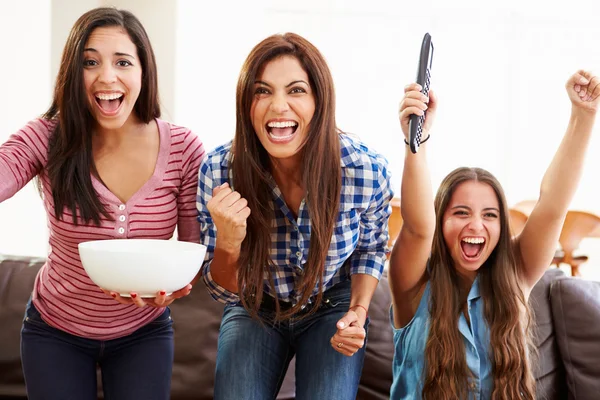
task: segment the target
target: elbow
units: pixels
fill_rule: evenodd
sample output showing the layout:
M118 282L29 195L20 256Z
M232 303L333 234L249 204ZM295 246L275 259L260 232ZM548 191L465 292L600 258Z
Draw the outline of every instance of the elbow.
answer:
M417 240L425 242L432 242L434 237L435 230L436 229L427 227L427 228L419 230L414 230L408 229L408 231L412 237L416 240Z
M412 220L406 220L403 225L402 229L409 233L414 238L422 240L432 240L435 233L435 214L433 214L424 218L420 218L414 221Z
M394 247L392 253L398 247L400 242L417 244L418 243L427 243L430 247L433 242L435 232L434 228L414 229L409 226L403 226L399 235L399 240L394 243Z

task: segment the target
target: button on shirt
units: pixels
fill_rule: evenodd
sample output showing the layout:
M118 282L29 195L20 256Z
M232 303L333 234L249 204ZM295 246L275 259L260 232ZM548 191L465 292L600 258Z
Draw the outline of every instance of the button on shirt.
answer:
M421 399L425 349L429 333L429 314L428 301L430 297L430 285L428 281L419 305L414 317L405 327L398 329L394 328L393 310L390 314L394 338L395 351L393 363L393 382L391 390L391 400ZM471 326L462 312L459 318L458 327L464 342L467 363L472 375L468 383L469 399L484 400L491 399L493 384L492 367L489 355L490 334L484 315L484 304L480 294L479 279L475 278L468 296L468 312Z
M388 218L391 212L390 201L393 196L385 159L356 140L345 134L340 134L342 185L339 211L326 261L323 291L347 279L353 274L368 274L380 279L384 266L388 236ZM271 179L272 200L271 205L275 212L271 233L271 257L277 268L273 275L276 293L272 292L267 280L265 280L264 290L284 301L295 303L300 297L300 293L295 292L295 282L301 278L307 260L310 241L310 217L307 203L302 199L296 219L289 210L275 181ZM220 286L212 279L210 269L217 238L216 230L206 205L211 198L213 189L228 181L233 188L235 184L228 175L232 155L230 142L208 154L200 166L197 205L201 230L201 242L208 247L202 271L203 278L212 296L223 303L239 303L239 296ZM318 286L312 294L317 294Z

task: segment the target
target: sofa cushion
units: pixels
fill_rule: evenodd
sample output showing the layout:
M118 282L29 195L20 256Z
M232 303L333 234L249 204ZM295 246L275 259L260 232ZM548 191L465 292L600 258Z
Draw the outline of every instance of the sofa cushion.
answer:
M557 280L551 287L551 303L558 343L566 371L569 394L569 398L580 400L595 400L600 399L600 282L587 281L576 278Z
M0 320L2 324L0 331L0 397L26 397L24 381L20 359L20 332L26 304L31 294L35 278L44 261L44 259L24 257L5 257L0 254Z
M557 280L566 278L565 274L559 269L552 268L548 270L533 289L529 300L529 304L534 316L533 340L537 350L534 366L534 373L537 383L537 398L548 400L561 400L566 398L567 392L564 367L561 358L554 328L550 297L550 288L552 283Z
M202 283L198 282L189 295L172 303L171 308L174 329L175 351L171 388L172 398L183 399L213 399L214 370L219 329L223 305L213 300Z

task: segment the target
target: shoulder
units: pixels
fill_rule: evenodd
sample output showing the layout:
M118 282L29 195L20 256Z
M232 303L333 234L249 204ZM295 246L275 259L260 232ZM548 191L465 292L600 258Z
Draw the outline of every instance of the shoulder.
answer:
M172 144L180 144L189 145L193 143L201 143L200 138L190 129L186 127L171 123L163 120L157 119L157 123L160 130L165 129L169 134L172 140Z
M215 186L223 183L227 181L228 172L232 157L232 140L226 143L217 147L206 154L202 161L200 168L200 178L201 178L210 174L212 180L215 180Z
M342 167L360 167L378 172L387 172L388 162L386 158L378 152L364 143L355 135L347 133L340 133L340 144Z
M31 120L20 130L20 134L28 136L32 141L47 142L49 138L55 130L58 124L58 119L46 119L42 117Z
M341 158L342 174L344 190L349 191L354 195L354 200L357 200L356 194L361 192L363 201L369 202L374 195L380 196L383 193L393 194L391 191L391 177L388 168L388 163L385 157L373 149L369 147L357 138L344 133L340 135Z
M228 169L232 159L232 141L231 141L219 146L207 153L203 163L211 166L211 169Z
M189 128L174 124L163 120L157 119L161 140L166 139L161 143L161 147L170 147L170 151L171 157L180 160L185 165L190 165L197 169L201 159L205 154L205 150L202 142L198 136Z

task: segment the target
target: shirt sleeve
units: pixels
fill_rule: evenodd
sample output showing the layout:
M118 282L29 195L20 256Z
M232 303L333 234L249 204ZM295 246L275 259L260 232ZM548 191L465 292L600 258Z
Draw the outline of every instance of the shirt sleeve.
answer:
M10 198L26 185L33 178L40 173L46 164L50 132L54 129L52 122L40 119L37 119L30 122L16 133L10 136L8 140L0 146L0 202Z
M182 177L180 190L177 201L178 211L178 223L177 228L178 240L199 243L200 241L200 230L196 210L195 201L198 172L202 159L205 155L205 151L202 142L193 132L189 131L185 141L186 145L182 155Z
M213 280L210 270L216 243L216 229L207 207L207 204L212 197L213 188L218 186L225 182L227 172L217 171L219 176L213 176L213 171L211 167L211 161L212 157L205 157L199 168L197 196L196 204L198 213L198 220L200 224L200 243L207 247L204 263L202 269L202 276L210 294L216 300L222 303L235 303L239 302L239 296L231 292L219 285Z
M374 176L372 183L372 195L367 209L360 216L360 231L357 246L350 258L350 274L368 274L380 280L383 271L387 255L387 245L389 237L388 228L388 222L391 211L391 200L394 195L390 182L390 176L387 169L387 161L380 155L372 165Z

